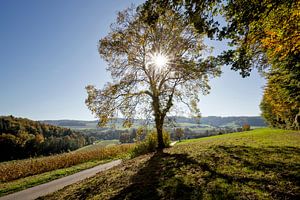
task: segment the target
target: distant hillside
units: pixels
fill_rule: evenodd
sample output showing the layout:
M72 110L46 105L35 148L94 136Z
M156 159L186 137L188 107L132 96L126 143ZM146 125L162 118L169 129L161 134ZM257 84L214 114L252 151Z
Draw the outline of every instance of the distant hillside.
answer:
M174 124L177 128L179 127L184 129L184 138L194 138L203 137L211 135L221 134L234 132L240 129L243 124L249 124L253 128L266 126L262 118L257 116L258 117L221 117L211 116L209 117L202 117L199 124L199 120L191 119L193 118L179 117L173 118ZM122 127L122 118L115 119L114 129L109 126L104 128L102 126L101 128L97 126L97 120L92 121L74 120L52 120L40 121L44 123L65 127L78 131L86 136L95 140L106 140L119 139L125 135L127 138L129 134L130 136L129 138L133 139L137 128L143 124L143 120L136 120L132 128L128 129ZM172 139L175 139L175 135L174 133L173 126L166 127L171 134Z
M43 121L40 122L44 123L49 124L57 126L65 126L69 127L74 126L86 126L86 125L88 122L92 122L97 123L97 121L86 121L70 120L47 120Z
M6 153L1 153L0 160L1 161L16 159L20 159L35 156L42 155L46 155L64 152L70 150L74 150L83 146L89 143L88 138L82 134L73 130L65 128L34 121L24 118L18 118L11 116L0 116L0 151Z
M202 123L214 126L216 127L221 126L230 126L231 124L234 125L241 126L244 124L248 124L251 126L266 126L266 124L262 118L262 117L257 116L251 117L244 116L246 117L224 117L211 116L207 117L203 117L201 120Z
M244 124L248 124L251 126L267 126L262 118L258 116L250 117L245 116L241 117L224 117L210 116L208 117L202 117L200 120L200 124L205 125L209 125L215 127L226 127L224 126L232 127L241 126ZM97 127L97 120L91 121L69 120L44 120L46 121L41 121L41 122L58 126L69 127L67 128L96 129ZM183 123L198 124L197 120L191 118L181 117L176 117L175 120L176 123ZM116 121L117 127L121 127L122 123L122 119L117 119ZM140 124L142 120L136 120L136 123Z

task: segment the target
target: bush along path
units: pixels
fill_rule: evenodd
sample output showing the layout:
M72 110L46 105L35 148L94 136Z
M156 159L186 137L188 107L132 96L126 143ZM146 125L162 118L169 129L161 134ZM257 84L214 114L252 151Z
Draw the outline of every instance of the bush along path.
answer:
M52 181L51 182L36 186L22 191L11 194L6 196L0 197L0 200L31 200L54 192L67 186L85 179L89 177L93 176L99 172L107 170L115 166L119 165L123 161L119 160L116 160L111 162L94 167L80 172L63 178Z

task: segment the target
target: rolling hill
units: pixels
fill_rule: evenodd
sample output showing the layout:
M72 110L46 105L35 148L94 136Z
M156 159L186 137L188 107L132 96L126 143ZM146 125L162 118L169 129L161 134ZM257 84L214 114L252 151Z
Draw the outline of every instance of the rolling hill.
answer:
M207 117L202 117L200 120L200 125L206 126L208 125L214 127L226 127L226 126L230 127L234 126L236 127L240 127L244 124L248 124L251 126L257 126L261 127L266 125L264 121L261 117L257 116L249 117L250 116L232 117L226 117L211 116ZM70 128L77 129L96 129L97 127L97 120L92 121L72 120L44 120L43 123ZM188 128L189 126L191 127L195 125L196 123L198 126L198 120L196 120L191 118L181 117L176 117L172 118L175 122L175 124L186 124ZM122 119L116 119L116 127L122 127ZM142 124L142 120L135 120L136 125L137 124Z
M266 128L251 131L208 137L200 139L188 140L177 144L173 147L160 152L145 155L126 161L122 165L70 186L47 196L42 199L136 199L299 199L300 193L300 132Z

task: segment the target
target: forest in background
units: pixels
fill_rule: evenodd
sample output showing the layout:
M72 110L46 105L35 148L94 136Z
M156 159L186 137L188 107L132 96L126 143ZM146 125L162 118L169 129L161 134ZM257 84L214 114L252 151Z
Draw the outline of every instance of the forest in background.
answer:
M91 143L88 137L76 131L67 128L59 127L38 122L23 118L19 118L11 116L0 116L0 151L2 152L0 157L0 161L5 161L9 160L20 159L37 156L55 154L74 150L84 146Z

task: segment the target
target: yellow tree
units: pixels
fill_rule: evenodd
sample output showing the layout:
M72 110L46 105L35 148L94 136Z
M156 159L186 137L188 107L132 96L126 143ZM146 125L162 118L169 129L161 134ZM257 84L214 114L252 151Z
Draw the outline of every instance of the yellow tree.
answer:
M118 116L119 112L125 119L123 125L128 126L132 125L134 117L138 116L146 118L152 116L156 126L158 141L158 148L161 149L165 147L162 136L163 127L166 117L172 110L176 106L187 106L193 114L199 116L200 112L198 106L199 96L201 92L208 93L209 87L208 82L209 76L215 76L219 74L219 70L212 59L208 58L203 58L203 51L206 49L202 42L203 36L197 33L194 27L184 22L180 16L173 11L167 11L162 15L158 19L155 23L150 25L141 20L141 15L132 8L119 13L117 19L116 23L112 24L110 33L99 41L99 52L102 58L107 62L109 67L107 69L111 74L113 81L106 84L103 89L99 90L90 85L86 87L88 93L88 97L85 102L89 108L99 119L99 124L102 126L106 125L108 121Z
M228 39L229 45L233 47L219 55L220 61L231 66L232 69L239 70L243 77L250 75L251 70L255 67L264 71L268 82L265 91L264 97L261 106L263 113L269 123L275 126L286 128L300 129L300 54L300 0L232 0L228 1L214 0L199 0L195 1L177 0L148 0L141 6L147 22L153 23L159 14L164 12L164 7L168 7L174 10L180 10L182 15L197 28L198 32L206 33L209 38ZM220 18L216 15L222 15L227 23L218 23Z

